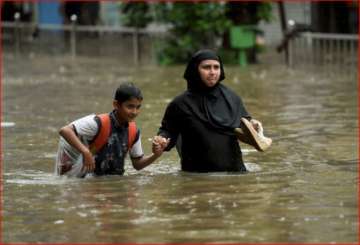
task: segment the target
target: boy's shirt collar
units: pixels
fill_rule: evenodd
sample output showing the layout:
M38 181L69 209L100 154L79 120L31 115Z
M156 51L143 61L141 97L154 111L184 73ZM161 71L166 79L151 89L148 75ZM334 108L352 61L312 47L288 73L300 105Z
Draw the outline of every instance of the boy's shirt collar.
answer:
M114 110L110 113L110 117L114 122L115 129L116 128L128 128L128 122L125 124L120 124L115 114L115 110Z

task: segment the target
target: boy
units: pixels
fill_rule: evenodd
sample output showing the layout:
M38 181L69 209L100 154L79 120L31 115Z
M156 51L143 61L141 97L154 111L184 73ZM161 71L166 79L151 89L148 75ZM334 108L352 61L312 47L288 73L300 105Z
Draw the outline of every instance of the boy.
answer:
M138 170L144 168L156 160L162 154L164 149L168 145L168 140L164 140L158 137L154 137L152 147L152 154L148 156L144 156L141 143L140 131L136 127L133 121L139 112L143 98L140 90L131 83L123 83L117 89L114 98L113 104L114 110L108 114L104 114L98 115L92 114L79 119L61 128L59 132L60 136L59 148L56 161L56 174L61 175L81 177L85 177L87 173L95 172L95 175L123 175L125 157L128 151L130 155L133 167Z

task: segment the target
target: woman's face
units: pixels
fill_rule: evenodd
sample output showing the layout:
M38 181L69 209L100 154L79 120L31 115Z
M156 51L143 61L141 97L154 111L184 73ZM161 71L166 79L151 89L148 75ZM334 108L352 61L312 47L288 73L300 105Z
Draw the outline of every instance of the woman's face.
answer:
M201 80L204 82L207 87L212 87L216 85L219 79L221 71L219 61L215 60L204 60L199 64L198 69L200 76Z

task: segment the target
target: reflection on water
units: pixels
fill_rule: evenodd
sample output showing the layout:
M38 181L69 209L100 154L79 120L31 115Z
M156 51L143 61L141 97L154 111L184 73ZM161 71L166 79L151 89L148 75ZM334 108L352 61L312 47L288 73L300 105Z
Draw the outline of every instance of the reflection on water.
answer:
M137 122L142 131L144 150L150 153L150 143L146 140L155 134L167 103L186 86L182 78L183 67L123 67L118 61L82 59L75 63L62 58L46 57L18 60L5 56L3 76L3 122L12 122L11 126L2 127L3 137L3 169L4 187L3 200L3 241L9 243L31 242L64 243L124 243L235 242L239 243L258 242L345 243L358 241L357 209L358 153L357 85L356 80L324 79L313 74L298 73L279 67L258 66L245 70L234 67L226 67L226 84L240 94L253 117L260 119L265 127L265 133L274 139L273 147L267 153L259 153L242 144L245 162L250 172L245 174L228 173L194 174L180 172L176 151L165 154L158 162L139 172L135 170L127 163L125 176L89 177L85 179L69 179L53 176L53 162L58 141L57 130L65 124L79 117L93 112L100 113L111 110L113 91L121 81L132 81L139 85L145 95L142 110Z

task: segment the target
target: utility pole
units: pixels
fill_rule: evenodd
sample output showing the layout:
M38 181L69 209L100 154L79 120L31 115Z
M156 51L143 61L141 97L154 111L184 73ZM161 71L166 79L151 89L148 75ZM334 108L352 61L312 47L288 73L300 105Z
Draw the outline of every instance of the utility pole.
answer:
M286 15L283 1L279 1L278 4L279 10L280 22L283 35L283 39L285 40L286 39L287 29ZM286 65L289 65L289 53L288 42L285 42L284 50L285 58Z

